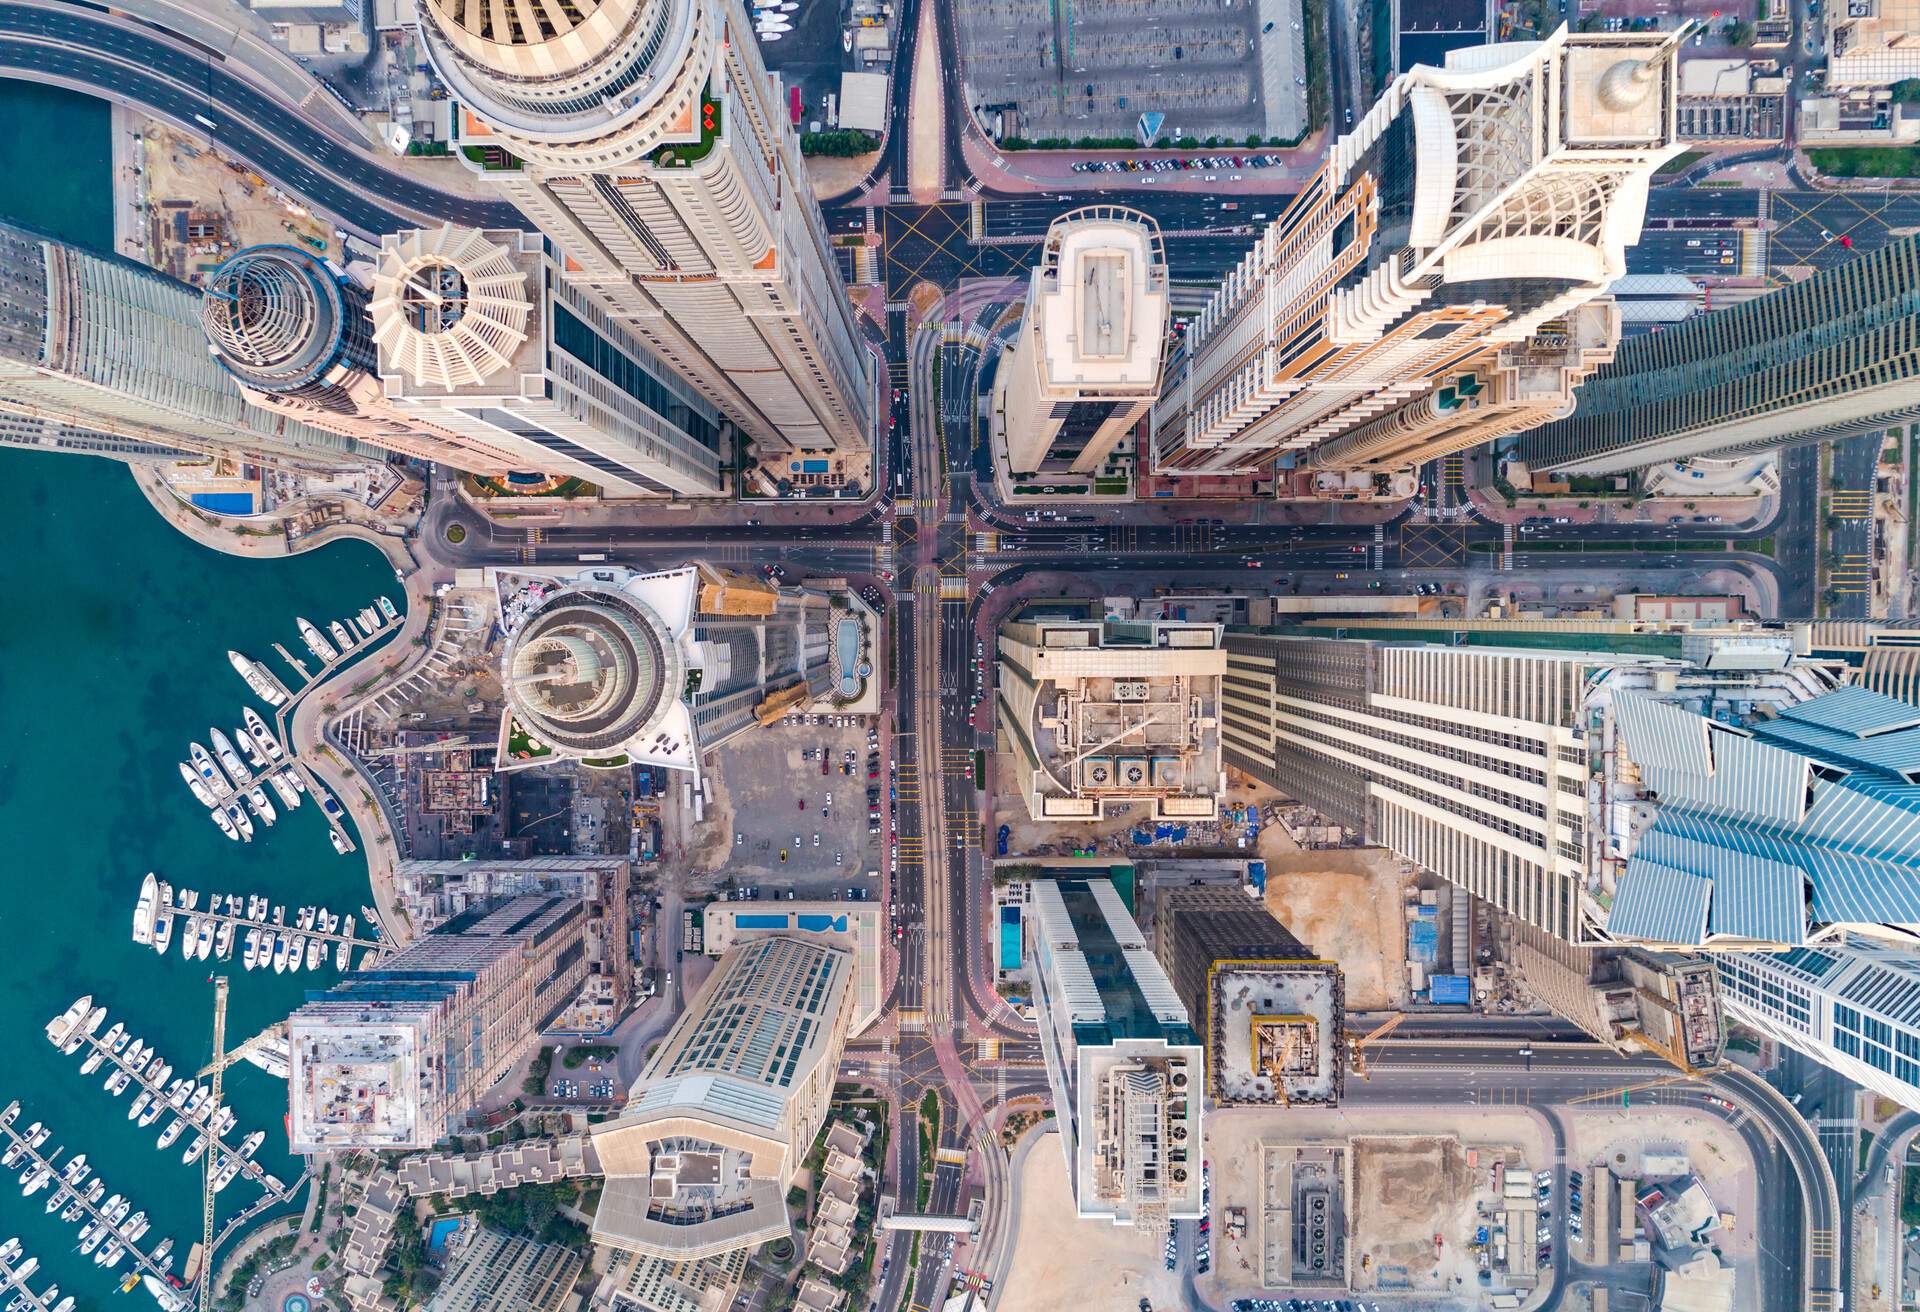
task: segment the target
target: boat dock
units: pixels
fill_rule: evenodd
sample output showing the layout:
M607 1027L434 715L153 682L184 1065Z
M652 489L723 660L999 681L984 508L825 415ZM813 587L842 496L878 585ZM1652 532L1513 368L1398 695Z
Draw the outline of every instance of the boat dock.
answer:
M76 1191L66 1205L76 1203L81 1207L85 1216L105 1228L110 1238L119 1242L138 1270L164 1281L170 1268L155 1262L138 1243L124 1238L118 1225L113 1224L102 1210L87 1198L86 1190ZM58 1188L59 1168L54 1161L61 1150L57 1148L49 1156L32 1146L27 1138L14 1127L19 1104L15 1101L9 1105L16 1115L0 1114L0 1130L12 1146L21 1149L21 1160L38 1164L54 1175L56 1183L48 1187ZM95 1171L91 1179L99 1179L101 1174Z
M17 1273L20 1264L0 1257L0 1295L13 1294L24 1297L23 1308L31 1312L51 1312L54 1306L72 1307L73 1299L69 1296L60 1304L51 1304L40 1295L34 1293Z
M298 672L303 682L302 691L313 682L313 678L304 662L297 658L281 643L275 642L272 647L289 665ZM287 692L289 701L295 700L298 694L287 688L284 682L273 676Z
M165 1088L147 1079L140 1069L126 1062L94 1034L83 1033L84 1048L99 1052L119 1070L130 1076L131 1087L144 1090L161 1101L164 1116L174 1116L186 1121L189 1130L208 1137L207 1154L216 1156L216 1165L235 1159L241 1161L240 1174L257 1185L278 1201L286 1201L291 1191L250 1157L240 1157L237 1149L226 1143L224 1136L215 1132L214 1123L219 1109L204 1105L198 1114L190 1116L181 1107L174 1107L168 1102ZM150 1064L153 1054L149 1051L142 1064Z
M341 944L349 947L349 969L354 965L356 952L362 965L367 954L382 955L391 949L385 940L319 928L323 920L333 914L317 907L313 927L301 928L296 914L293 924L273 917L274 911L285 912L285 908L273 907L259 917L218 909L185 908L173 899L170 887L166 892L167 899L156 909L155 918L170 917L213 924L214 928L231 924L233 930L224 959L232 959L248 930L258 930L271 937L292 939L297 937L309 943L317 941L327 945L322 965L335 964ZM209 899L211 908L219 908L228 902L228 895L214 894ZM242 905L264 900L241 897Z

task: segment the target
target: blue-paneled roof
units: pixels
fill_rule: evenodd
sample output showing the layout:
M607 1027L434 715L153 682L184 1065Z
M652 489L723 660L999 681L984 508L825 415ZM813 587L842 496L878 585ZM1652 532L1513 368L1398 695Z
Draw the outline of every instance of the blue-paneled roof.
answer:
M1713 890L1712 880L1636 856L1620 879L1606 924L1612 937L1664 944L1698 944L1705 936Z

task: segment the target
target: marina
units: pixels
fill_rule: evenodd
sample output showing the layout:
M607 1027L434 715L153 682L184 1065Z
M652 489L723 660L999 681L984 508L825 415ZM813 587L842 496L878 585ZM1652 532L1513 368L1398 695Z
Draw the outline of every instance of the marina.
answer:
M26 1282L39 1268L38 1259L30 1256L23 1259L20 1241L16 1238L7 1238L0 1246L0 1295L13 1294L6 1306L16 1312L71 1312L77 1299L71 1295L61 1295L58 1284L51 1284L41 1293L34 1293Z
M142 882L133 915L132 940L164 955L177 934L183 960L233 960L237 948L244 969L283 972L318 969L329 964L342 973L354 967L356 952L363 966L368 956L382 954L387 949L381 940L356 934L357 918L314 906L296 907L289 924L286 908L257 895L212 894L202 909L197 890L178 891L150 872Z
M242 1175L279 1201L291 1196L288 1187L252 1159L266 1139L263 1131L251 1132L235 1147L225 1137L237 1124L230 1108L210 1106L212 1090L188 1075L168 1080L173 1068L141 1041L126 1039L119 1024L107 1033L122 1032L122 1038L95 1037L81 1026L78 1033L84 1047L89 1045L116 1068L105 1087L115 1096L132 1086L140 1090L136 1100L155 1114L144 1125L169 1110L175 1119L162 1133L159 1147L164 1152L190 1128L196 1135L182 1155L183 1164L192 1164L204 1153L212 1154L213 1188L217 1193ZM48 1040L66 1052L65 1043L75 1036L73 1024L62 1030L65 1014L47 1026Z
M173 1264L173 1240L165 1238L150 1251L142 1248L140 1240L150 1229L145 1210L134 1211L133 1201L116 1193L102 1200L105 1186L96 1174L90 1186L85 1183L86 1170L74 1170L85 1158L77 1156L64 1167L56 1165L61 1149L42 1150L51 1132L37 1120L24 1131L15 1128L21 1106L16 1099L0 1110L0 1133L7 1141L0 1165L23 1167L20 1178L28 1198L57 1179L61 1180L56 1194L66 1205L61 1217L81 1224L80 1253L92 1256L94 1265L110 1271L130 1257L137 1275L151 1276L162 1291L171 1292L169 1277ZM30 1257L8 1273L15 1283L31 1275L39 1264Z

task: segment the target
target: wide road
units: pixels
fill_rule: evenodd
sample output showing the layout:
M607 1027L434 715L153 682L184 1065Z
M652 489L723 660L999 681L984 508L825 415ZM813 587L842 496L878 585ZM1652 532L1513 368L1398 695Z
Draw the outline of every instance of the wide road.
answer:
M447 221L483 227L521 227L525 219L511 204L477 201L438 190L382 166L365 142L348 142L325 132L250 81L228 70L219 54L132 21L69 5L32 5L0 2L0 74L58 83L116 101L210 137L220 149L372 239L426 221Z

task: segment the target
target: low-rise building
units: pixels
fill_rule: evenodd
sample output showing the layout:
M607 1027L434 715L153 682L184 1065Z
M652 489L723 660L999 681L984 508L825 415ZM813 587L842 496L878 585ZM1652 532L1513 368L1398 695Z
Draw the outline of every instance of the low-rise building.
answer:
M1680 135L1693 143L1779 141L1784 135L1788 86L1777 62L1726 58L1696 58L1681 61L1677 118Z

